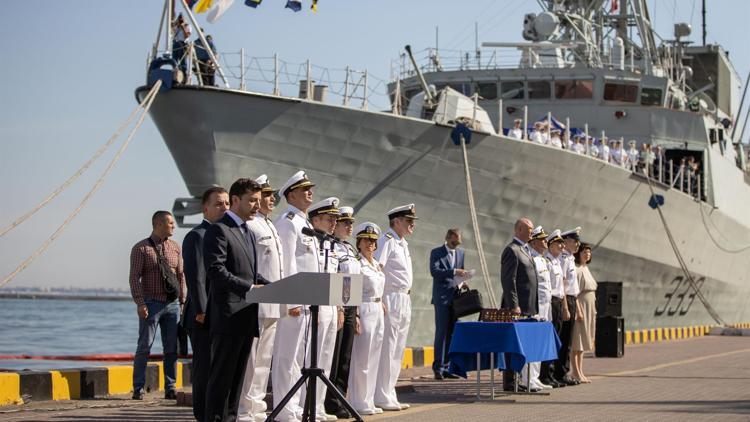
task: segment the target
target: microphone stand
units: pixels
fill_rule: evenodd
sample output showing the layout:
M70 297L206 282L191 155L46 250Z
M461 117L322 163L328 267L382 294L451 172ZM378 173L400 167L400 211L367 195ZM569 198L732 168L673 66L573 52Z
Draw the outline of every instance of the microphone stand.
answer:
M273 422L280 412L307 380L306 393L306 397L302 419L303 422L316 422L316 387L318 378L326 385L328 389L344 406L349 412L352 418L359 422L364 422L363 418L359 414L351 405L344 396L325 374L323 369L317 366L318 321L319 305L310 305L311 317L311 332L310 367L301 369L301 376L292 388L267 418L265 422ZM315 236L319 241L319 250L323 252L325 261L323 270L325 274L328 272L329 252L333 250L335 239L329 236L328 238ZM326 248L326 242L330 245Z

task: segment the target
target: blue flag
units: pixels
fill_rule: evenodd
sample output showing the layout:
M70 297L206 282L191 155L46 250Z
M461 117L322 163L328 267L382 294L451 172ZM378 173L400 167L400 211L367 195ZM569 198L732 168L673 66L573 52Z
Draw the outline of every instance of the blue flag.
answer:
M302 8L302 4L300 0L287 0L287 2L285 8L289 8L295 12L299 12Z
M198 0L187 0L187 1L188 6L191 10L195 4L196 4Z
M259 6L262 1L263 0L245 0L245 5L250 6L248 7L256 8Z

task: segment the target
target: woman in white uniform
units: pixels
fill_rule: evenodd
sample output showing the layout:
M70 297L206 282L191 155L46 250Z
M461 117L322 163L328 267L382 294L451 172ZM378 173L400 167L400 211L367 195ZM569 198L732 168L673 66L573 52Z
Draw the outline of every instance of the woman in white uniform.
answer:
M360 270L363 277L363 298L357 312L355 338L354 338L349 376L349 401L357 412L361 415L372 415L383 411L374 405L374 397L384 331L384 316L385 308L382 301L385 281L385 276L380 265L374 256L380 231L378 226L370 222L361 223L355 230L356 236L356 246L360 254Z

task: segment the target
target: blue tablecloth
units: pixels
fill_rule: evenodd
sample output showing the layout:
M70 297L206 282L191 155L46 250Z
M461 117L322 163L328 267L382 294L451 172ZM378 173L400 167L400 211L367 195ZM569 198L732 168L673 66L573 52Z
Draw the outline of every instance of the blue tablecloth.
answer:
M526 362L548 361L557 359L557 355L561 343L551 323L547 322L520 322L510 323L488 322L458 322L455 326L449 352L452 373L465 377L467 372L476 370L476 353L482 353L482 368L488 368L489 353L495 353L494 366L499 370L505 369L505 353L509 356L511 369L517 372L521 371Z

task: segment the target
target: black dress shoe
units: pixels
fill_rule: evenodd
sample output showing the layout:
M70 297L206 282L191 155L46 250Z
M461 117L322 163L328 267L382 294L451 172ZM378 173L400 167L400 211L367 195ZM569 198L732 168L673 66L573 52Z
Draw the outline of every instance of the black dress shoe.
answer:
M439 380L441 381L445 379L444 375L442 373L436 372L434 374L434 378L435 380Z
M454 374L447 372L446 372L441 375L446 379L459 379L460 377Z
M165 393L164 398L168 400L175 400L177 399L176 392L175 390L166 390Z
M568 377L564 377L561 381L561 382L567 384L565 385L572 386L579 385L580 383L579 381Z
M141 389L133 391L132 400L143 400L144 398L144 391Z
M331 413L335 415L338 419L350 419L351 417L350 413L345 408L341 408L336 411Z

